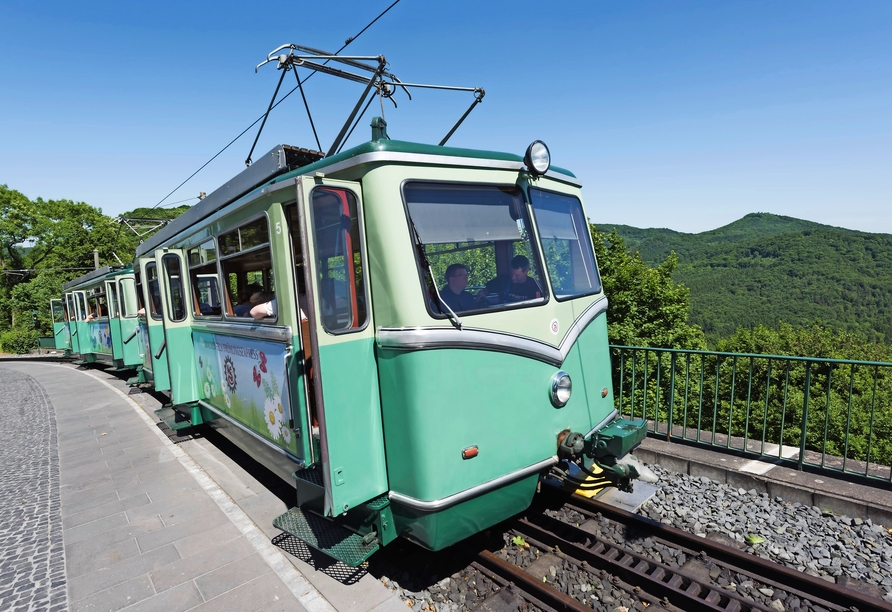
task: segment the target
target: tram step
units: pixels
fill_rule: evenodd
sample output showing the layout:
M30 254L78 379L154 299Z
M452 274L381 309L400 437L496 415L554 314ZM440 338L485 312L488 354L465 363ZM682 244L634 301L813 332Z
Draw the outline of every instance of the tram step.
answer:
M381 547L378 540L372 533L364 537L315 514L303 511L299 508L292 508L272 521L274 526L304 542L311 547L324 553L350 566L359 566Z
M192 426L192 422L169 406L166 406L154 411L157 416L172 430L178 430L187 428Z

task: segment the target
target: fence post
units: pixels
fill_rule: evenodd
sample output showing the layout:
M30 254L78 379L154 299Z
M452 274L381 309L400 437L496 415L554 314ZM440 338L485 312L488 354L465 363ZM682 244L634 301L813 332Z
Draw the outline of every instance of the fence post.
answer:
M806 360L806 371L803 407L800 442L798 464L798 468L801 472L803 470L805 450L808 412L810 393L811 369L811 362ZM781 447L784 440L781 440Z
M674 405L675 379L677 359L677 355L674 351L671 353L670 370L670 386L669 403L667 419L668 420L666 440L671 441L673 427Z

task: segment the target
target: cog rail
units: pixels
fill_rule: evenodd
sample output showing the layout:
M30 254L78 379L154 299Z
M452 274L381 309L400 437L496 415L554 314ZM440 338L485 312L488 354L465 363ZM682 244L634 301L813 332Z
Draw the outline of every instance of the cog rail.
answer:
M517 521L516 530L527 539L591 566L600 567L652 594L659 594L666 602L688 611L712 610L772 610L762 604L743 597L736 592L712 583L700 576L701 572L669 567L645 556L598 537L584 530L539 513L529 515ZM781 589L828 610L868 612L892 612L892 605L878 598L849 587L829 582L721 543L710 540L595 500L555 492L547 494L563 500L564 506L592 519L602 517L633 529L637 539L650 537L684 552L690 560L718 565L751 578L756 582L775 589Z

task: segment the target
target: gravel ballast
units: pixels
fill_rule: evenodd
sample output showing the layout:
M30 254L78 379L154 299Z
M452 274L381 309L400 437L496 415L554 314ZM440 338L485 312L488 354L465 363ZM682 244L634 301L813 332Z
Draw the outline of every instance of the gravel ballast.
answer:
M658 465L650 465L660 479L657 492L638 512L652 519L699 535L734 545L751 553L823 579L861 589L892 603L892 536L886 527L867 520L836 515L814 507L718 483L705 477L694 477L665 470ZM456 612L473 608L490 589L475 570L437 567L436 557L427 552L424 564L413 563L412 579L404 572L398 582L385 575L380 579L399 593L414 612ZM641 608L640 602L630 601L628 594L608 583L581 572L569 563L555 559L546 569L563 590L598 611L635 610ZM768 589L741 576L714 568L714 581L779 612L823 609L785 592ZM676 568L686 561L684 553L649 540L634 543L636 551ZM527 567L546 553L534 549L512 546L510 537L503 536L506 546L498 555ZM611 527L604 522L603 538L621 542L624 529ZM551 514L569 522L578 522L586 519L560 511Z

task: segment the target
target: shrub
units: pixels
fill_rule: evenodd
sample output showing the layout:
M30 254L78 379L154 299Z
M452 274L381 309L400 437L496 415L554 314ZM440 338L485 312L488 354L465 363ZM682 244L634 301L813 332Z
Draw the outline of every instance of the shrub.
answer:
M25 354L36 347L35 331L22 329L13 329L0 334L0 346L3 352L15 354Z

